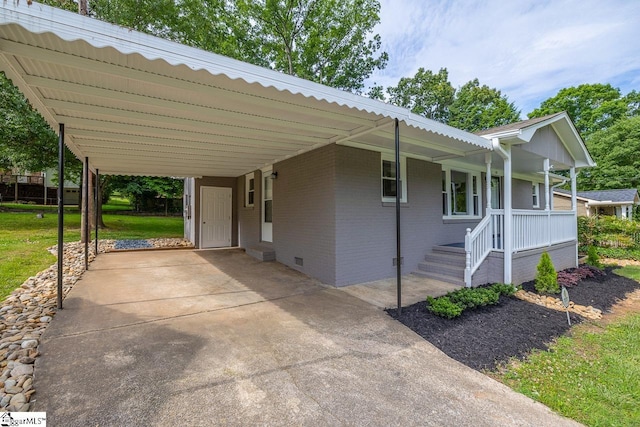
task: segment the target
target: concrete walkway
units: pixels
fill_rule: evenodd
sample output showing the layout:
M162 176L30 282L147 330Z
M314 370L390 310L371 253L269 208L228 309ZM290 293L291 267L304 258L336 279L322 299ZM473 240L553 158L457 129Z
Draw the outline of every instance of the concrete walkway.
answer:
M101 254L66 298L64 310L57 314L43 338L35 374L35 411L46 411L50 426L193 425L316 425L550 426L577 425L556 415L547 408L454 361L376 307L338 289L329 288L277 263L259 263L238 250L210 251L170 251Z

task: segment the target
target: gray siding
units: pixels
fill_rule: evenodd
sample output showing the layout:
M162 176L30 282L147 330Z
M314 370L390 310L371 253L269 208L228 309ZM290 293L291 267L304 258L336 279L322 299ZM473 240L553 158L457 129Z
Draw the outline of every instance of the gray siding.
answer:
M513 150L522 149L522 150L537 154L544 158L548 158L553 162L551 163L558 162L568 165L575 165L575 162L554 130L552 126L547 126L538 130L537 130L530 142L521 146L514 147Z
M273 214L273 242L277 261L318 279L324 283L336 284L335 253L336 243L335 166L336 145L329 145L297 156L274 165L274 171L279 174L274 183ZM303 265L299 266L295 262L295 257L302 258Z
M246 249L256 245L261 241L261 199L262 195L261 174L261 170L254 171L254 207L249 207L245 206L245 175L238 177L237 182L238 195L237 199L238 221L238 245Z
M341 286L395 276L393 261L396 255L395 205L381 203L381 153L337 145L336 168L336 285ZM401 207L402 254L404 259L403 274L417 269L418 264L432 246L464 241L466 227L474 228L478 221L449 220L445 222L442 218L441 175L441 165L407 158L407 203Z
M195 244L196 247L200 247L200 190L201 186L205 186L231 188L232 190L232 246L238 245L238 214L237 203L238 195L236 178L222 177L204 177L195 179L195 204L194 208Z

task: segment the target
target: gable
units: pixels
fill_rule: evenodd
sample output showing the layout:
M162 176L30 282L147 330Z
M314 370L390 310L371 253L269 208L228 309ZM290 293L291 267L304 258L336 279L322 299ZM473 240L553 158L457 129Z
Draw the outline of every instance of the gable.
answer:
M551 125L536 130L530 142L527 143L520 146L521 149L550 159L552 164L559 164L570 166L575 166L575 161Z

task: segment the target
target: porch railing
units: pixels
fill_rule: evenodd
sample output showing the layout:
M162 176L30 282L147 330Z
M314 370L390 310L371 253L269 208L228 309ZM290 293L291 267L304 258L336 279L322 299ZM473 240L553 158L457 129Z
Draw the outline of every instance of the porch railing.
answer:
M569 241L577 240L577 225L575 212L571 211L512 210L512 231L511 235L513 252L539 248ZM465 268L465 286L471 286L472 275L480 266L484 260L491 251L504 251L504 210L492 210L473 230L467 229L465 240L466 263Z

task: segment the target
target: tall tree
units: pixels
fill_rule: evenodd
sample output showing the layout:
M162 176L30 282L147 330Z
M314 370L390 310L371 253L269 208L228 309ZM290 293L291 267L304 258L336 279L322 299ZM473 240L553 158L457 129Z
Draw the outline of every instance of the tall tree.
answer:
M449 118L449 108L454 101L455 91L448 78L448 72L446 68L441 68L437 74L430 71L420 67L416 74L412 77L402 77L396 86L386 88L389 95L389 102L395 105L410 109L412 112L440 122L447 123Z
M624 117L608 128L594 132L587 140L587 146L597 163L596 167L581 171L578 182L579 188L591 190L602 189L636 188L640 187L640 116Z
M364 81L376 69L384 69L388 60L388 55L384 52L380 52L381 42L379 35L372 35L374 26L379 23L380 3L376 0L238 0L239 10L253 24L253 32L262 45L261 54L272 68L293 75L330 86L359 93L364 87Z
M529 119L563 111L567 112L575 124L578 131L586 138L592 133L609 127L622 117L631 114L637 114L638 97L635 92L629 94L629 100L622 96L620 90L608 84L584 84L578 86L561 89L555 96L544 101L540 107L528 114ZM635 113L631 112L632 108L635 101Z
M514 103L510 103L505 95L502 95L500 90L483 85L481 87L477 78L470 81L458 89L455 94L455 98L449 108L449 115L448 124L454 127L472 132L482 130L515 122L520 120L520 111L515 107Z

